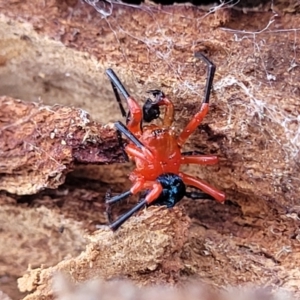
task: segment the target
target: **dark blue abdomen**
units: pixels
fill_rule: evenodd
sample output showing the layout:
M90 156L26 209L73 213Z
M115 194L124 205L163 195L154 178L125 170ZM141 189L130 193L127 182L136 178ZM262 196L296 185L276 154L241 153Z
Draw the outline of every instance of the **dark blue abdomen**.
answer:
M163 189L163 190L159 197L155 200L153 204L156 205L165 205L170 208L171 207L172 207L184 197L186 190L185 184L184 183L182 179L176 174L171 173L167 173L160 175L157 179L157 181L162 185Z

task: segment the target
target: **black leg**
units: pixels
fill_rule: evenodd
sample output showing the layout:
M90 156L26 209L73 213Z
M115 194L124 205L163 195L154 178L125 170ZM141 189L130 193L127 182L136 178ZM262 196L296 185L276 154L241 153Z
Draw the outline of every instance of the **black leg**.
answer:
M206 199L209 200L216 200L213 197L201 191L194 191L192 192L186 192L185 195L186 197L191 199L194 200Z
M115 123L115 128L116 126L117 130L124 134L127 138L139 148L141 149L146 147L138 140L138 139L135 135L128 130L128 128L121 122L119 121Z
M105 201L107 205L106 206L106 212L109 223L112 223L111 210L111 204L122 200L127 198L128 197L132 195L132 194L130 191L130 190L123 193L119 195L112 197L111 198L111 194L110 189L108 192L107 190L105 197Z
M122 200L127 198L133 194L129 190L119 195L112 197L111 198L110 192L107 192L105 198L105 200L106 204L110 204L115 203Z
M112 223L112 213L111 206L110 205L106 205L106 212L107 218L109 223Z
M106 205L106 213L109 224L110 223L112 222L112 218L111 207L110 205ZM106 200L111 198L111 190L109 189L106 193L105 198L105 202Z
M198 52L194 54L195 57L200 59L204 61L207 65L208 67L208 71L206 84L204 96L203 103L208 103L209 101L212 86L215 70L216 68L214 64L205 56L201 53Z
M130 210L124 214L116 220L109 225L110 228L114 231L116 230L127 220L136 212L146 206L147 202L144 198L142 201L137 204Z
M120 80L117 76L112 69L108 69L107 68L106 73L110 79L115 96L120 108L122 116L125 117L126 117L126 112L122 104L118 89L121 93L125 98L126 99L130 97L129 93L127 91L123 85Z
M125 150L125 149L123 141L121 134L119 130L116 131L118 141L120 146L122 150L125 161L127 161L128 163L129 159L129 158Z

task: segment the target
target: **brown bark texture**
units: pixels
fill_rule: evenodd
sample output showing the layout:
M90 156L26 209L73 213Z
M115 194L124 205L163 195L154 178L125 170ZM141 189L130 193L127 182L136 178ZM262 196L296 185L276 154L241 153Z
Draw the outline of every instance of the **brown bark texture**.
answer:
M34 0L30 1L0 0L0 188L0 229L0 290L14 299L53 299L53 273L64 272L75 285L87 280L130 279L140 286L156 284L183 285L192 279L208 287L222 288L251 284L270 288L274 293L289 292L295 297L300 297L300 275L297 262L300 256L299 205L300 138L299 123L300 68L299 55L299 14L287 14L275 4L254 13L223 6L206 11L192 6L159 6L149 3L138 6L123 4L100 2L94 7L82 1ZM175 104L175 123L178 133L199 109L205 86L206 66L192 54L199 51L205 53L217 66L208 115L188 141L184 150L195 150L219 156L220 164L206 167L185 166L185 172L203 179L227 193L227 201L222 205L210 200L197 201L185 199L174 209L151 207L135 215L114 234L106 228L105 192L110 188L114 194L129 189L128 175L133 166L124 162L123 153L111 123L122 118L110 84L105 75L105 68L113 68L128 90L142 104L147 97L146 90L162 89ZM120 215L135 203L135 199L114 207L113 216Z
M64 182L66 173L71 171L74 163L107 163L118 160L118 153L122 160L122 154L119 150L119 145L114 130L102 126L91 121L88 115L84 110L67 107L55 106L48 106L25 102L7 97L0 97L0 122L1 130L0 137L1 157L0 164L1 174L0 189L19 195L26 195L36 193L46 188L56 188Z

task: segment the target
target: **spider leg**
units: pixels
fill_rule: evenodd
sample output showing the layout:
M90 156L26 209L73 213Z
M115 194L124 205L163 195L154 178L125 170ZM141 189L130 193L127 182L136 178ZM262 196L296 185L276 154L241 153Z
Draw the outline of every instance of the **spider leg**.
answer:
M110 223L112 222L112 216L111 205L106 205L106 213L109 224ZM110 189L106 192L105 199L106 201L111 198L111 191Z
M145 148L145 147L134 134L130 131L128 127L127 127L121 122L119 121L115 123L115 126L119 132L123 133L129 140L139 148L141 149Z
M129 115L126 121L126 125L128 126L129 130L135 133L136 134L141 134L142 109L141 108L134 98L131 97L123 85L120 80L112 69L107 69L106 72L111 82L114 93L123 117L125 117L126 113L124 108L121 102L120 96L118 91L122 92L121 93L124 97L126 99L130 114Z
M119 227L120 226L127 220L136 212L146 206L147 202L146 199L142 199L142 201L141 201L134 206L134 207L117 219L109 225L110 229L111 229L114 231L118 229Z
M198 52L193 55L197 58L203 59L202 60L207 64L208 68L208 78L207 78L205 90L203 103L207 103L209 102L211 90L215 72L216 67L215 66L208 58L201 53L199 52Z
M106 204L112 204L120 201L127 198L132 195L132 194L131 190L129 190L119 195L117 195L113 197L111 197L110 193L106 193L105 200Z
M185 195L186 197L191 199L194 200L205 199L214 200L214 198L212 196L201 191L193 191L191 192L186 192Z
M145 206L150 204L159 196L162 191L162 187L160 183L156 182L145 182L141 180L142 181L137 181L130 190L120 195L114 197L105 202L111 204L126 198L131 195L137 193L142 189L149 186L153 189L147 194L145 198L144 198L131 209L116 220L109 225L109 227L113 230L115 230L120 226L137 211L144 207Z
M144 154L143 159L146 156L147 159L153 159L153 155L150 150L146 147L144 145L131 131L121 122L119 121L115 123L115 126L119 132L124 134L136 147L142 150L142 154L137 151L135 151L134 155L137 156ZM130 148L133 152L133 148L128 145L126 147L126 151L130 152Z
M138 179L133 185L130 190L127 191L113 197L111 197L110 192L107 192L105 198L106 205L107 204L112 204L120 201L127 198L132 195L136 194L141 191L144 187L145 182L141 179Z
M218 157L213 155L186 155L181 157L181 164L191 164L208 165L213 165L218 163Z
M110 69L109 68L106 72L110 79L113 91L115 95L116 100L118 103L121 113L123 117L126 117L126 112L122 103L121 100L118 90L119 89L126 99L127 98L130 96L126 90L119 80L115 75L114 77L115 73Z
M122 151L125 161L127 161L128 163L129 159L129 158L125 150L125 148L122 138L121 132L118 129L116 132L119 145L121 147Z
M107 205L106 207L106 211L109 223L111 223L109 227L113 230L115 230L129 218L133 213L141 208L140 203L134 207L128 212L123 215L119 218L116 221L112 222L111 213L111 204L115 203L127 198L132 195L137 193L143 189L144 181L142 180L137 180L130 190L127 191L119 195L117 195L113 197L111 197L110 191L107 192L105 197L105 201Z
M110 223L114 222L112 220L112 212L111 207L112 206L108 205L106 207L106 215L109 223Z
M225 200L225 194L214 187L205 182L200 179L193 177L184 173L179 173L179 175L182 179L186 185L192 186L197 188L212 196L215 199L220 202L224 202Z
M216 66L207 58L202 54L200 53L195 53L195 57L202 59L207 65L208 67L208 72L205 90L204 94L204 98L199 112L194 115L194 116L188 124L183 130L179 136L177 141L178 141L179 146L182 146L189 137L196 129L202 121L208 112L209 107L208 106L214 75Z
M145 198L147 205L149 205L157 199L162 192L163 190L162 185L158 182L152 182L151 185L151 189L150 191Z

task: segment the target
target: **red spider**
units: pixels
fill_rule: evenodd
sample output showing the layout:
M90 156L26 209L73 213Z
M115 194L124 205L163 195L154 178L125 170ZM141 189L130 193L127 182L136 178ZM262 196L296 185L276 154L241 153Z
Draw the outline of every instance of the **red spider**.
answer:
M208 112L210 95L215 69L215 65L201 53L196 53L195 57L202 59L208 65L208 76L205 89L205 95L199 112L196 113L191 120L178 136L172 127L171 128L174 118L174 107L172 102L159 90L153 90L147 91L155 97L154 101L148 99L142 108L128 93L112 69L108 69L106 72L110 79L116 99L118 103L123 116L125 117L126 113L121 101L118 90L125 97L129 110L126 121L126 126L121 122L115 122L120 143L122 144L121 134L125 135L130 142L124 147L124 153L127 159L132 159L136 165L136 169L130 174L129 178L133 183L131 189L119 195L112 197L108 193L106 197L106 203L111 204L143 191L141 199L132 209L110 224L110 229L115 230L133 214L144 206L155 203L172 207L185 196L195 199L210 196L220 202L225 202L225 194L207 183L199 179L188 175L180 171L180 165L185 164L212 165L218 163L218 156L210 155L203 155L196 151L192 152L181 153L181 148L189 137L197 128ZM161 106L165 107L164 115L161 126L153 124L143 126L143 122L150 122L159 117ZM186 193L186 186L191 186L202 191L207 194Z

